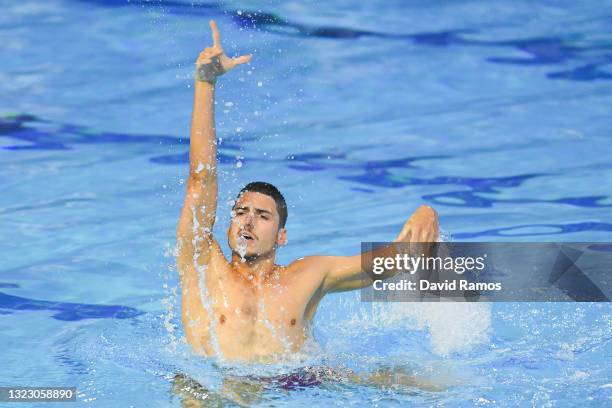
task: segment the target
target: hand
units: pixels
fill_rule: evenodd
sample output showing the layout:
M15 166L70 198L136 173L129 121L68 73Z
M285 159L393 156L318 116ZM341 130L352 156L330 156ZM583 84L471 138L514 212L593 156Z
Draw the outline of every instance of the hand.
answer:
M437 241L439 234L439 225L437 213L432 207L422 205L413 213L403 227L395 242L416 243L432 243ZM433 245L426 245L426 248L422 248L427 256L428 255L432 246Z
M196 76L199 80L214 83L217 77L227 72L236 66L247 63L251 60L252 55L245 55L235 58L231 58L225 55L220 43L220 36L215 21L211 19L210 26L212 31L213 41L213 46L205 48L199 55L196 61Z

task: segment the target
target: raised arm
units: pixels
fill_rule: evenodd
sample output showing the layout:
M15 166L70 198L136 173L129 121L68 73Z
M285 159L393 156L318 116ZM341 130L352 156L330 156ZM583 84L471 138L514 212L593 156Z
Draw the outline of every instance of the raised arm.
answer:
M182 294L182 311L184 324L199 319L202 315L202 306L199 289L200 271L209 264L211 255L215 250L222 256L213 238L212 233L216 215L218 188L217 165L216 155L217 146L214 117L214 97L216 80L221 75L238 65L246 63L251 59L250 55L233 58L226 57L221 47L218 30L215 21L210 21L213 39L213 47L207 47L199 55L196 62L196 74L190 138L190 166L184 203L176 231L178 253L177 258ZM186 335L191 344L197 345L197 338L201 337L192 324L185 324Z
M352 290L362 288L371 284L372 280L368 272L362 269L361 260L362 254L352 256L319 256L311 257L311 262L315 263L324 272L323 291L326 293ZM439 231L437 214L433 208L428 206L420 206L411 216L404 225L394 242L415 243L435 242L438 238ZM397 252L393 246L377 249L374 256L393 257ZM380 277L384 279L390 277L391 273Z
M216 214L218 185L216 153L217 144L214 119L214 98L216 78L238 65L246 63L251 59L250 55L233 58L226 57L221 47L218 30L215 22L211 20L210 25L213 37L213 47L207 47L200 53L196 63L196 73L195 88L190 137L190 163L185 200L177 228L177 239L179 246L179 258L186 258L195 261L194 256L198 256L201 261L205 261L209 255L212 232Z

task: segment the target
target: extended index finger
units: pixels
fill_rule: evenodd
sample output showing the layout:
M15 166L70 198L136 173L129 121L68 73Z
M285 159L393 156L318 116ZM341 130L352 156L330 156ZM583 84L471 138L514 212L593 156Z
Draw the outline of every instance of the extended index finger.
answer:
M218 29L215 21L211 19L210 24L210 26L212 31L213 41L213 47L219 47L220 45L220 37Z

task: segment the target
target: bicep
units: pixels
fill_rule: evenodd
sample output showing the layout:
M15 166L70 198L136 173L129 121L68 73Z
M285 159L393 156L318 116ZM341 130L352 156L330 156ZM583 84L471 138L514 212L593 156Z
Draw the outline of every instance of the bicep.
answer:
M323 287L326 292L338 292L359 289L367 286L371 284L372 280L368 274L362 270L362 264L361 255L353 256L327 256L321 257L320 261L324 269L324 283Z
M191 315L191 319L200 318L203 311L200 295L200 285L203 284L204 273L215 257L223 257L219 246L212 234L216 209L216 177L204 178L197 179L190 176L187 186L183 208L179 220L176 232L177 243L176 252L176 262L181 288L183 317L186 318L185 314Z

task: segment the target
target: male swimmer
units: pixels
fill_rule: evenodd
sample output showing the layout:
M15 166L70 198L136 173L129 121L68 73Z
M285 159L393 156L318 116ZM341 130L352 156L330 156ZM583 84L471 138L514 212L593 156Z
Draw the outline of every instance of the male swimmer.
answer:
M187 340L196 352L225 359L258 362L271 362L302 347L309 333L308 327L321 300L326 294L363 288L373 282L361 265L361 254L350 256L309 256L300 258L285 266L275 264L276 249L287 242L287 206L282 195L273 185L262 182L249 183L240 192L234 204L227 239L232 252L230 262L226 260L213 233L217 205L218 183L216 153L217 147L214 119L214 97L216 81L221 75L251 60L251 54L232 58L226 56L220 44L220 37L215 21L210 21L214 45L203 50L196 61L195 92L190 135L190 168L184 204L177 227L177 263L182 291L182 319ZM395 242L436 242L438 235L438 220L436 212L430 206L420 206L405 223Z

